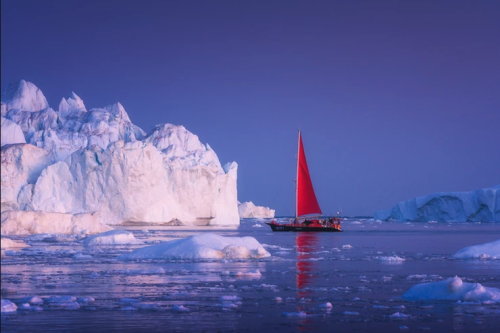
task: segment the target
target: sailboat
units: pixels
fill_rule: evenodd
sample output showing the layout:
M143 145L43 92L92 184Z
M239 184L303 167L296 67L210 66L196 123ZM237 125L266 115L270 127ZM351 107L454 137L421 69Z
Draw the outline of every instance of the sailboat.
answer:
M277 223L273 220L265 223L270 226L273 231L297 231L302 232L306 231L323 232L338 232L342 231L340 224L340 218L337 216L324 219L320 219L322 212L316 197L308 168L302 140L301 132L299 130L298 137L298 149L297 168L296 191L296 205L295 218L289 224L281 224Z

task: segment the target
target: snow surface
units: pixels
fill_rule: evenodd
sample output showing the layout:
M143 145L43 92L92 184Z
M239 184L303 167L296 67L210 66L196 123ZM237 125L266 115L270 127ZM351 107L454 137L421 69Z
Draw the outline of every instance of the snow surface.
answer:
M389 210L383 210L375 212L374 217L375 220L417 221L462 222L500 222L500 185L469 192L441 192L428 195L401 202Z
M260 206L256 206L251 202L245 202L243 203L239 203L238 205L238 209L240 218L274 218L275 214L275 210L271 209L267 207Z
M107 231L113 228L99 222L98 213L67 214L61 213L50 213L39 211L18 211L10 210L1 212L1 235L28 235L45 233L64 234L93 234Z
M167 124L156 125L148 135L132 123L124 107L119 102L103 108L94 108L87 111L82 99L73 92L69 98L61 100L58 111L49 108L41 91L31 83L22 81L4 88L2 96L2 135L6 134L6 142L12 143L14 134L18 139L20 128L28 145L17 144L2 147L2 210L34 210L72 214L99 212L100 221L107 224L116 224L127 221L160 223L179 220L186 224L194 223L197 218L209 219L209 224L230 225L240 224L237 202L237 164L233 162L222 166L215 153L208 144L202 144L197 137L182 126ZM4 123L10 128L4 133Z
M83 244L87 246L100 245L113 245L136 244L141 244L142 242L136 239L132 233L128 231L124 230L111 230L106 232L90 236L89 236L83 240Z
M456 276L443 281L418 284L409 289L402 297L407 300L416 301L442 300L465 301L482 302L487 301L500 302L500 288L485 287L478 283L471 283L463 282L461 278Z
M500 239L495 241L488 243L472 246L467 247L460 250L451 257L459 259L500 259Z
M127 260L148 259L185 260L212 259L257 259L271 256L254 237L224 237L211 233L205 233L181 239L175 240L151 246L138 249L130 253L123 254L117 258Z

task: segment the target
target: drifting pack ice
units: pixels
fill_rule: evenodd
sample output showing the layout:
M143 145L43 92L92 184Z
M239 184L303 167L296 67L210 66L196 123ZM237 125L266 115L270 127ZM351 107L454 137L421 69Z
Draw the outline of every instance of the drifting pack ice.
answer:
M238 203L238 207L239 213L240 218L274 218L275 214L275 210L271 209L267 207L260 206L256 206L251 202L245 202L243 203Z
M201 218L210 219L210 224L239 224L237 200L237 165L234 161L222 167L215 153L208 144L202 144L197 137L182 126L167 124L156 125L148 134L133 124L123 106L119 102L103 108L86 109L83 101L73 92L69 98L61 100L57 111L51 108L42 92L32 83L23 80L3 88L1 100L2 129L1 146L1 185L2 229L4 222L4 211L24 211L73 214L98 213L99 223L116 224L128 221L159 223L179 220L187 225Z
M468 192L441 192L428 195L401 202L389 210L383 210L375 212L374 217L375 220L416 221L463 222L500 222L500 185L489 188L486 188Z

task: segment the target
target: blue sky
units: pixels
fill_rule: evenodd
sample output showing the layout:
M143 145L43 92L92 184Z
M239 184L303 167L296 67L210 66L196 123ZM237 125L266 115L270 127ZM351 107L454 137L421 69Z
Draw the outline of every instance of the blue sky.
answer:
M7 1L1 1L1 85L22 79L35 83L44 93L53 108L73 91L83 98L87 108L100 107L119 101L126 109L132 121L147 131L156 124L166 122L183 125L215 150L222 164L233 160L239 163L238 199L276 208L279 215L292 215L294 211L294 187L297 128L301 128L310 169L319 202L325 213L335 213L340 207L346 215L371 215L375 210L388 208L399 201L437 191L471 190L500 183L500 1L83 1Z

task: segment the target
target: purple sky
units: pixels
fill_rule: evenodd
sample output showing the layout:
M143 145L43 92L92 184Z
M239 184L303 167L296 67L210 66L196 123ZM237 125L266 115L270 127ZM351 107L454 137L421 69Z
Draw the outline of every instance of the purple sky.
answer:
M371 215L375 210L388 208L399 201L437 191L470 190L500 184L500 1L137 1L25 1L1 0L1 85L25 78L41 88L53 108L57 109L60 99L74 91L83 99L88 109L121 101L133 122L147 131L155 124L166 122L183 125L215 150L222 164L235 160L239 163L238 199L276 208L279 215L293 215L295 164L298 126L302 131L305 149L318 199L324 213L335 213L340 206L346 215Z

